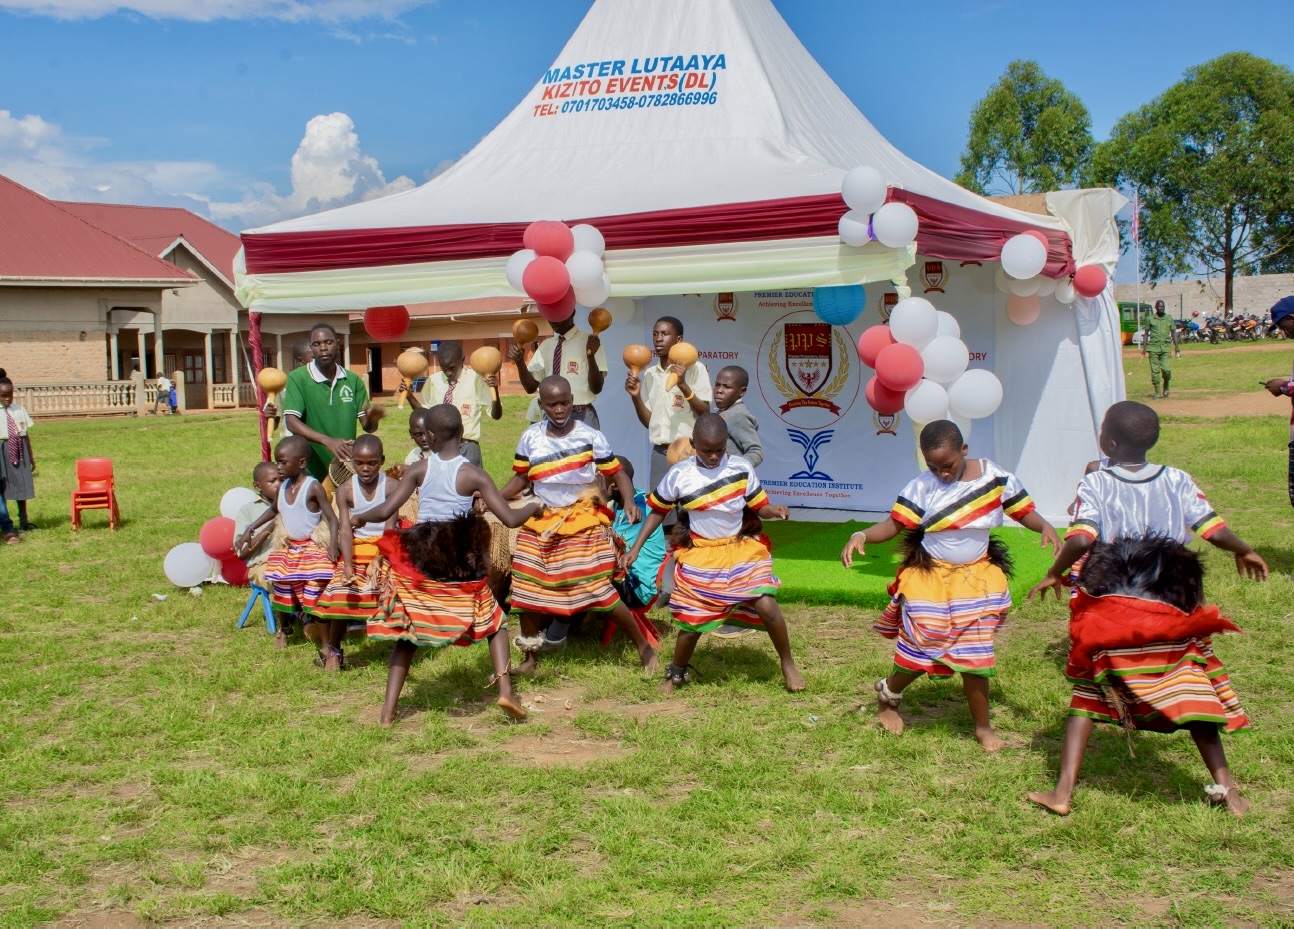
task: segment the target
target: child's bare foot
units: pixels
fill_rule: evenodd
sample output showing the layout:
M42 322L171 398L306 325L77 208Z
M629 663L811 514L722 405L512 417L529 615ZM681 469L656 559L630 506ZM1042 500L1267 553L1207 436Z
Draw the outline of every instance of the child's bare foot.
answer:
M533 652L524 652L525 657L521 664L514 668L512 673L516 674L527 675L533 674L537 665L537 653Z
M510 719L519 720L527 718L527 712L515 698L515 695L501 695L497 698L496 703L505 713Z
M659 662L656 652L648 645L644 645L639 654L643 670L648 674L655 674L659 669Z
M1027 800L1061 816L1067 816L1070 812L1070 804L1068 796L1062 799L1057 790L1043 792L1032 792L1027 795Z
M288 642L286 630L279 628L274 637L274 648L278 650L286 649Z
M381 728L386 729L391 729L398 714L393 709L388 716L388 712L384 708L380 716L379 721Z
M1219 785L1210 785L1205 789L1210 803L1217 806L1225 806L1232 815L1238 818L1243 816L1252 806L1252 801L1242 796L1236 786L1231 786L1224 788Z
M658 692L663 695L672 695L676 689L676 685L671 679L667 678L658 688Z
M995 752L1004 747L1006 743L1000 738L995 733L991 728L975 729L975 738L986 752Z
M792 661L788 660L782 663L782 670L787 690L791 692L801 692L805 690L807 685Z
M886 731L894 735L901 735L905 729L905 724L896 707L878 697L878 706L877 717L880 724Z

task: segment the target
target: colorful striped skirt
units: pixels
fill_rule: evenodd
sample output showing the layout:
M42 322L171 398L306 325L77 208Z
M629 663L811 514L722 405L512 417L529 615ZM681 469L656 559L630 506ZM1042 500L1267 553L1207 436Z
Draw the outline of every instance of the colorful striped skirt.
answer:
M582 501L571 507L550 510L542 517L532 518L518 530L512 565L511 611L570 616L589 611L610 611L622 602L612 582L617 570L617 554L610 527L611 519L603 508Z
M269 554L266 561L265 577L271 588L273 609L283 612L294 612L299 609L314 614L320 596L333 578L334 566L327 549L311 539L288 541L286 548L278 549Z
M1071 648L1065 673L1074 686L1068 713L1130 728L1162 732L1174 731L1192 722L1214 723L1228 733L1248 728L1248 719L1225 669L1213 652L1211 634L1236 628L1212 607L1201 607L1189 615L1164 603L1123 596L1091 597L1081 590L1071 602Z
M332 579L319 597L314 613L318 618L330 620L367 621L379 606L380 596L375 578L371 580L367 577L371 564L379 552L375 540L356 539L353 545L352 557L353 577L348 583L344 576L342 561L338 562Z
M669 604L676 626L684 631L702 633L714 630L725 623L752 628L763 628L764 624L753 607L754 601L763 596L775 596L780 587L780 580L772 573L772 559L767 543L760 539L735 537L712 539L692 537L693 547L675 549L674 589Z
M1001 569L986 558L966 565L936 561L933 570L902 569L889 589L892 599L873 628L885 637L897 639L894 662L897 671L946 677L956 673L993 676L995 672L994 638L1012 605L1006 576Z
M410 643L416 646L437 648L452 645L472 645L505 628L505 615L495 600L486 579L465 582L432 580L424 577L413 577L388 568L384 582L386 591L376 611L367 622L367 634L371 639Z

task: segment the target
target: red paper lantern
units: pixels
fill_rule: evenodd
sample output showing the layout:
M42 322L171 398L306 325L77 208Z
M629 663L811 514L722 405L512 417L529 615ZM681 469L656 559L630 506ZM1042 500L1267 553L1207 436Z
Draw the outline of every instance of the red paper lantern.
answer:
M222 560L221 567L221 577L229 584L235 586L247 586L249 581L249 574L246 562L242 559L235 557Z
M562 301L571 288L569 274L563 261L551 256L540 256L531 261L526 267L523 273L523 286L528 296L538 304L554 304Z
M573 290L569 288L560 300L550 303L536 303L537 310L548 322L559 322L570 318L575 311L577 300Z
M366 332L376 342L389 342L401 339L408 330L410 317L406 307L401 305L379 306L366 309L363 316L363 325Z
M877 355L885 348L896 342L888 326L884 325L874 325L865 330L858 339L857 348L860 359L866 366L875 368Z
M881 383L878 377L874 375L869 380L865 388L865 397L868 404L881 415L893 415L903 411L905 400L905 392L893 390Z
M538 221L530 224L523 236L523 243L525 247L533 249L537 255L551 257L563 262L574 252L574 237L570 229L565 223L554 221Z
M231 518L219 516L206 521L199 534L199 543L206 554L212 558L222 561L233 556L234 552L234 539L235 523Z
M1090 298L1095 297L1103 292L1107 283L1107 275L1104 269L1098 265L1086 265L1077 269L1073 278L1074 289L1081 295Z
M924 363L919 352L912 346L897 342L880 350L876 358L876 375L881 384L895 391L904 392L916 386L921 380L924 374Z

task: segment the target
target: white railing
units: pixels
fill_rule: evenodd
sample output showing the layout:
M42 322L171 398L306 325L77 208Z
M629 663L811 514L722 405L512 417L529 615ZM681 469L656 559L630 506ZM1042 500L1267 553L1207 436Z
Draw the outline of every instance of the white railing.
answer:
M24 386L15 386L15 401L25 407L32 416L107 413L129 413L137 410L135 384L130 381L105 381L85 383ZM151 403L156 394L156 386L149 385L146 389L146 402Z

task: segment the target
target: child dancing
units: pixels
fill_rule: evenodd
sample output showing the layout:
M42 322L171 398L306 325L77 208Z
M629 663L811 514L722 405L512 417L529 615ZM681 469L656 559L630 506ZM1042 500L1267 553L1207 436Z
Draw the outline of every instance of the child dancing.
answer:
M757 519L750 527L742 525L747 508L762 518L787 519L786 507L771 505L747 459L727 454L728 428L720 414L707 413L697 418L693 432L694 456L673 465L647 499L651 511L637 540L624 559L632 567L646 539L678 505L689 515L690 531L676 533L674 556L674 589L669 605L679 631L672 661L667 667L662 691L667 693L690 680L689 663L702 634L714 630L727 622L766 630L778 655L787 690L802 691L806 686L794 663L785 623L774 595L781 585L772 572L772 560L767 540L762 537Z
M1231 777L1219 733L1245 729L1249 723L1224 667L1212 651L1211 634L1237 628L1203 601L1203 572L1198 557L1184 547L1194 533L1234 556L1239 575L1265 581L1269 571L1264 559L1227 527L1186 472L1145 460L1159 436L1159 417L1149 406L1124 400L1109 407L1098 439L1109 464L1082 479L1077 508L1064 545L1044 579L1029 594L1044 597L1049 588L1058 596L1070 566L1087 554L1071 604L1070 647L1065 674L1074 683L1056 785L1051 791L1030 793L1028 799L1059 815L1066 815L1095 721L1160 732L1188 729L1214 781L1204 789L1209 799L1239 817L1250 807Z
M417 647L436 648L487 641L494 671L489 683L499 685L498 705L513 719L526 717L512 685L505 616L486 580L491 534L485 519L474 511L474 494L508 528L515 528L541 509L537 500L513 510L488 475L461 455L463 423L457 407L441 404L422 411L431 446L427 457L412 463L381 504L350 515L352 526L389 521L416 491L419 521L404 532L386 532L376 544L385 563L382 572L384 590L377 609L368 621L369 638L394 642L380 724L389 728L395 720L398 700Z
M1042 545L1058 552L1061 544L1053 528L1042 519L1019 479L988 459L969 459L960 429L951 421L935 421L924 426L918 443L929 469L904 486L887 519L853 535L842 551L842 564L851 567L853 553L864 554L866 544L888 541L906 529L905 557L890 590L892 599L873 628L884 637L897 639L892 673L876 682L879 722L890 733L901 734L906 724L898 712L904 688L924 674L946 678L959 672L973 721L975 738L986 751L996 751L1004 745L991 728L989 708L989 678L995 674L994 639L1012 604L1007 581L1010 562L1004 545L991 539L989 530L1002 525L1004 513L1042 536Z

